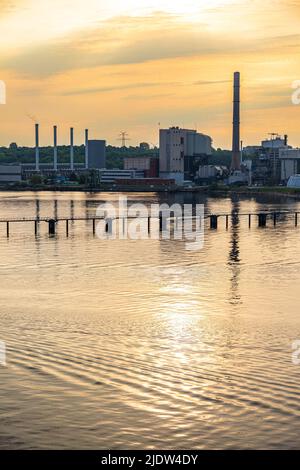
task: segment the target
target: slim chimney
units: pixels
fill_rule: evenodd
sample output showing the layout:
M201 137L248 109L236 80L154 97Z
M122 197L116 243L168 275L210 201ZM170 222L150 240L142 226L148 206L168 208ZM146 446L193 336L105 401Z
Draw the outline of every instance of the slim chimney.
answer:
M57 128L56 124L53 128L54 132L54 170L57 171Z
M86 129L85 132L85 169L88 169L89 151L88 150L88 129Z
M39 171L40 169L39 152L39 124L36 123L35 126L35 167L36 171Z
M74 168L74 129L72 128L70 128L70 168L73 172Z
M240 140L240 72L234 72L234 88L233 111L233 134L232 153L232 157L231 168L233 171L241 169L241 163Z

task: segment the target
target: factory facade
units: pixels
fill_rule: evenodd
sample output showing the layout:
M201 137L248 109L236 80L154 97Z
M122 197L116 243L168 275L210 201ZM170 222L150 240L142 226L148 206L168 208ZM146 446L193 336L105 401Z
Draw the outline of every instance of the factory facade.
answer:
M208 136L197 132L196 130L182 129L178 127L172 127L168 129L160 129L159 140L159 173L161 178L165 178L174 179L178 185L183 184L184 180L192 178L197 166L207 163L207 158L212 152L212 139Z

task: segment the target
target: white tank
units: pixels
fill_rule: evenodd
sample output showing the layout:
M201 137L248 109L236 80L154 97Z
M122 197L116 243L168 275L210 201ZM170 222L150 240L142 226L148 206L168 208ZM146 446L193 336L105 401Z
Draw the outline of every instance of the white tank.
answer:
M287 184L287 187L294 188L300 188L300 175L298 174L290 177Z

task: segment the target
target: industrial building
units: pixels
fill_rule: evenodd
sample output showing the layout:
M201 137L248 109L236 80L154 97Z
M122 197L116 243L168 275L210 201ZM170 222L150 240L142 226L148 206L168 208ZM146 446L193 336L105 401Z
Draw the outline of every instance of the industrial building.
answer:
M144 171L144 178L157 178L159 175L159 161L158 157L146 156L136 156L134 157L124 157L124 170L135 170Z
M168 129L160 129L159 173L161 178L174 179L177 184L183 184L185 179L189 180L194 178L196 172L201 164L206 164L208 157L212 152L212 139L208 136L197 132L196 130L182 129L178 127L172 127Z
M104 140L88 140L88 169L105 169L106 167L106 141Z
M108 184L115 183L119 180L134 179L143 179L144 177L144 171L132 170L128 170L114 169L112 170L101 170L99 171L100 181L102 183L106 183Z
M92 169L106 169L106 140L89 140L89 132L87 128L85 131L85 160L84 164L79 164L74 161L74 128L70 127L70 161L69 165L59 163L58 144L58 129L56 125L53 126L53 165L45 164L40 164L39 128L39 124L35 123L35 165L22 165L22 172L24 177L32 176L33 173L42 173L48 175L54 174L61 171L66 176L74 172Z
M228 175L228 169L226 166L214 165L204 165L199 167L197 174L197 182L202 183L210 183L213 181L224 179L229 176Z
M300 149L298 148L294 149L290 148L279 149L279 158L281 165L281 183L287 183L291 177L295 175L299 175L300 171Z
M13 183L20 182L22 178L21 177L21 166L19 165L0 165L0 184L3 183Z
M283 180L287 181L287 178L282 178L285 170L282 167L281 155L284 155L284 152L292 149L288 144L288 136L281 137L280 135L272 133L270 138L262 141L260 146L252 146L244 148L244 154L253 158L254 158L253 178L256 183L263 184L278 184ZM286 171L290 171L291 164L286 164Z

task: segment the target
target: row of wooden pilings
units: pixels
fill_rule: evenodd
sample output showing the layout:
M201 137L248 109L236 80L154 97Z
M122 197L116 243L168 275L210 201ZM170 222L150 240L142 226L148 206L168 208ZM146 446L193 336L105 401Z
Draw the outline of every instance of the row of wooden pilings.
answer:
M274 213L264 213L252 214L248 214L248 222L249 228L251 227L252 223L252 216L256 216L258 220L258 227L263 228L267 227L267 222L268 216L272 216L273 225L276 226L278 221L278 216L281 214L277 212L272 212ZM227 214L228 215L212 215L208 216L210 220L210 229L217 229L218 227L218 219L221 217L225 217L226 223L226 229L228 229L229 225L229 217L238 217L238 214L232 214L231 216ZM298 224L298 213L294 213L295 220L295 226L299 225Z
M248 224L250 229L252 222L252 217L256 216L258 220L258 227L263 228L267 227L267 222L268 216L272 215L273 225L276 226L278 219L278 215L277 211L272 213L268 213L248 214ZM233 217L228 214L224 216L222 215L215 215L213 214L208 216L210 223L210 229L214 230L218 229L218 219L221 217L225 217L226 225L227 230L229 226L229 217ZM48 220L49 228L49 235L55 235L56 231L56 220L51 219ZM164 223L162 214L159 218L159 230L163 232ZM109 232L109 227L112 222L112 219L106 219L106 232ZM92 219L93 225L93 232L95 235L96 225L96 219ZM66 223L66 232L68 236L69 230L69 221L67 218ZM299 225L298 224L298 213L295 213L295 226ZM148 218L148 228L150 232L150 228L151 218ZM237 217L237 214L232 215Z
M218 223L220 218L225 218L226 229L229 229L229 218L237 218L243 216L248 216L248 224L250 229L252 222L252 218L257 217L258 228L266 228L268 217L271 217L274 226L276 226L279 215L282 214L288 215L288 213L274 212L265 213L261 212L262 213L250 214L244 214L240 215L236 213L219 215L213 214L206 216L209 220L210 229L214 230L218 229ZM105 221L105 230L108 234L112 228L113 219L73 219L63 219L59 220L53 218L49 219L44 219L43 221L47 222L49 235L56 235L57 222L61 221L65 221L66 225L66 235L69 236L69 223L78 220L91 220L93 233L94 235L96 232L96 221L100 220ZM166 218L161 213L157 219L159 222L159 231L161 232L164 230ZM8 221L6 222L7 232L7 238L10 234L10 222L29 222L21 219L20 220ZM36 219L30 221L34 222L34 227L35 235L38 235L38 228L39 224L42 220ZM294 212L294 218L295 226L298 226L298 213ZM150 233L152 218L148 217L148 230ZM178 220L174 217L175 222Z

